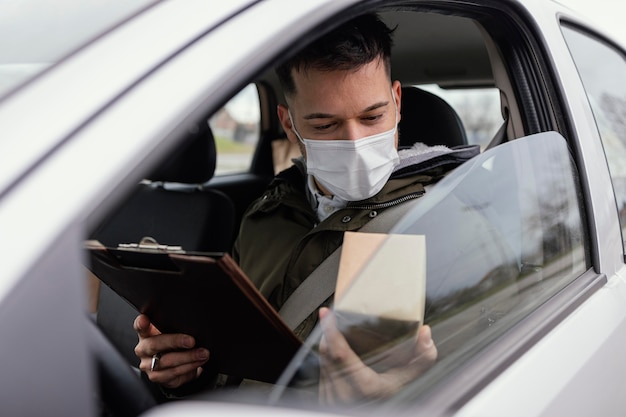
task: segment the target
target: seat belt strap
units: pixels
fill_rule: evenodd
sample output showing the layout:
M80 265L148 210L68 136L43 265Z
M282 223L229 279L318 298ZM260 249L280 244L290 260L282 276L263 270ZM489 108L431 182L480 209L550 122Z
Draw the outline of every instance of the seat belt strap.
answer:
M304 280L288 298L280 309L279 314L288 326L293 330L299 325L325 301L334 293L340 258L341 246L330 255ZM408 212L419 199L417 198L389 208L381 212L358 230L359 232L386 233Z
M491 149L491 148L499 145L507 141L507 133L509 118L509 113L507 108L504 120L501 126L496 133L492 139L485 148L485 150Z

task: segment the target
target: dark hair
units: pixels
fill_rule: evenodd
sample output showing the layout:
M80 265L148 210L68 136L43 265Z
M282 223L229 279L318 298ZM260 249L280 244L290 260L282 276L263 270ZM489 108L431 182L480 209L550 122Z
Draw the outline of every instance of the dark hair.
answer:
M390 77L390 62L392 42L392 34L394 30L387 27L376 14L366 14L357 17L343 24L306 47L276 69L281 86L285 95L295 94L295 85L292 74L292 70L303 71L310 69L325 71L348 70L355 70L379 58L383 61L387 72Z

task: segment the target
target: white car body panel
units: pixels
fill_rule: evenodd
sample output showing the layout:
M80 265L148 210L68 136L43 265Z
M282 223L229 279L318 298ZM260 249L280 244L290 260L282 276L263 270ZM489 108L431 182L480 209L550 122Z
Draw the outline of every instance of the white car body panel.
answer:
M0 154L12 156L0 165L0 193L22 174L22 169L35 163L61 141L117 97L117 95L137 82L157 65L175 54L181 46L192 41L249 1L243 0L210 4L198 0L163 2L77 53L67 59L62 66L53 68L45 75L33 81L11 100L11 106L0 107L0 124L4 129L4 140L0 140ZM125 65L100 66L102 62L121 62ZM84 77L86 67L90 76ZM29 146L23 146L25 140Z
M454 415L461 417L480 416L484 417L509 416L586 416L590 415L613 416L622 416L626 407L626 361L613 361L608 366L606 357L617 358L622 356L626 342L626 314L623 307L626 303L626 268L622 268L619 276L615 276L600 290L513 364ZM607 366L611 368L608 375Z

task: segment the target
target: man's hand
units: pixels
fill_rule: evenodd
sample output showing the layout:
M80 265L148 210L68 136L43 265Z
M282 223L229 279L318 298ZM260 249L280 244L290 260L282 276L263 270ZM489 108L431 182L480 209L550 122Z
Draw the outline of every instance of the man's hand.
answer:
M183 334L162 334L150 321L146 315L139 315L135 320L133 326L139 337L139 341L135 348L135 354L140 360L139 368L146 373L151 381L170 389L179 387L184 384L197 378L202 372L201 366L209 360L209 350L202 348L194 348L195 342L193 337ZM151 371L154 354L161 354L160 358Z
M384 398L394 394L407 383L416 378L432 366L437 356L437 349L431 337L430 327L425 325L420 328L417 339L413 338L394 348L394 354L384 359L385 371L379 373L367 366L351 348L337 327L334 315L328 308L322 308L319 313L323 334L320 344L320 380L319 389L320 399L323 403L330 404L350 403L359 400Z

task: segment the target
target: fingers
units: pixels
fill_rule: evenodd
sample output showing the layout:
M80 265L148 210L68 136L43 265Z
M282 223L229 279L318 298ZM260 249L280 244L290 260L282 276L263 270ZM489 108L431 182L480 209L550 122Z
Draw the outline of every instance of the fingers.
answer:
M167 371L174 369L178 369L174 373L177 375L187 372L204 364L209 358L210 354L208 350L203 348L198 348L189 350L169 352L162 354L155 368L151 372L152 361L152 356L142 358L140 365L140 369L145 372L149 372L153 373Z
M200 367L208 361L210 355L208 350L204 348L195 348L195 339L189 335L181 334L161 334L145 315L140 315L135 320L133 326L139 337L139 341L135 348L135 354L140 360L139 366L140 370L146 373L151 381L169 388L175 388L196 378L201 371ZM153 358L154 354L160 354L159 361L153 364Z
M140 340L142 338L153 336L160 333L156 327L150 322L149 318L145 315L141 314L142 315L137 316L132 326L139 336Z
M139 358L150 357L157 353L163 353L180 350L185 350L193 348L195 344L194 338L188 335L180 334L159 334L154 336L143 338L141 338L135 348L135 353Z
M135 319L134 328L139 337L139 341L135 348L135 353L141 360L145 357L152 357L154 354L177 350L183 350L195 347L195 341L193 337L185 334L161 334L145 315L140 315Z
M435 344L432 338L432 334L430 326L426 325L422 325L420 329L418 334L417 351L417 355L419 360L425 365L429 366L436 361L437 357L437 349Z
M192 349L195 343L194 339L190 336L181 334L162 334L141 339L135 348L135 354L141 360L140 365L140 369L145 372L150 370L152 363L152 357L157 353L162 354L157 367L160 370L179 366L186 363L205 362L208 358L209 353L207 349L202 348Z
M200 367L208 361L210 355L208 350L201 348L178 352L170 352L163 354L154 370L150 370L152 358L142 358L140 365L140 369L146 373L151 381L169 388L175 388L196 378L201 371Z
M364 363L350 347L338 329L334 315L328 308L321 308L319 314L323 335L320 345L320 374L319 395L322 402L329 404L348 402L364 398L384 398L396 392L409 382L420 376L435 363L437 356L437 349L432 337L431 328L427 325L421 326L418 334L411 337L377 355L367 358Z
M360 362L359 358L350 347L345 338L337 328L336 320L334 314L328 308L324 307L319 310L319 315L323 334L323 338L320 344L320 354L324 356L326 360L333 362L344 367Z

